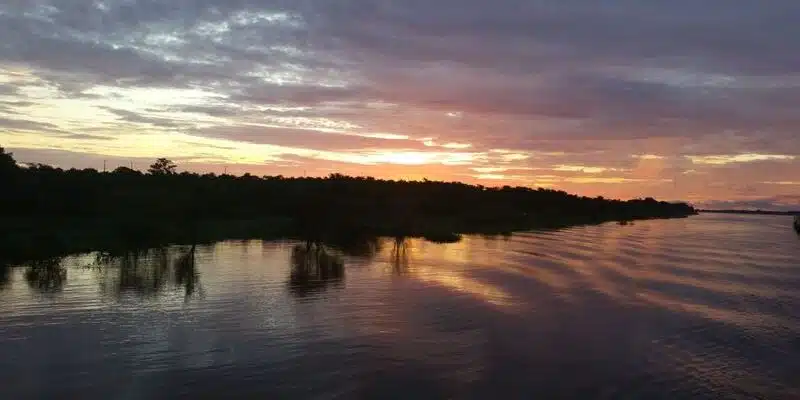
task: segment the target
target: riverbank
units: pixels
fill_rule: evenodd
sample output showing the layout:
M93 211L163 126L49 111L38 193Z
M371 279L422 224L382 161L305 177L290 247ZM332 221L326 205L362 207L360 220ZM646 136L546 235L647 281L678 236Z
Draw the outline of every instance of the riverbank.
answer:
M143 248L176 243L198 243L232 239L298 239L317 242L347 242L355 238L388 236L393 237L423 237L435 242L454 242L463 234L503 234L534 229L550 229L615 221L683 217L695 214L695 209L686 203L670 203L647 198L626 201L575 195L552 189L523 187L488 187L455 182L385 180L332 174L327 177L239 176L206 174L176 173L174 164L168 160L158 160L147 173L121 167L111 172L56 168L44 165L19 168L11 156L0 149L0 180L7 189L0 198L0 259L13 260L40 258L93 250Z
M581 217L554 219L532 217L515 221L496 221L490 224L470 225L461 221L428 219L423 223L418 223L412 228L362 222L362 224L341 224L332 228L315 230L303 229L295 220L284 218L267 218L212 220L189 222L147 218L111 220L107 219L46 217L36 218L0 218L0 263L17 263L26 261L94 251L126 251L170 245L211 243L226 240L248 240L252 239L271 240L288 239L332 243L344 245L381 237L405 237L422 238L435 243L450 243L459 241L464 234L499 235L510 235L515 232L558 229L582 225L594 225L608 222L666 218L682 218L690 215L670 215L615 218Z

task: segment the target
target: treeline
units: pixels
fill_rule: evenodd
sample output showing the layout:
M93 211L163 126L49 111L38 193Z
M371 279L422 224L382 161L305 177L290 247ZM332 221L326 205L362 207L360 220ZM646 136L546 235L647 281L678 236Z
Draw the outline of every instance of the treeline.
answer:
M660 202L651 198L625 201L575 196L562 191L507 186L495 188L452 182L382 180L333 174L325 178L297 178L177 173L175 163L161 158L145 173L123 167L108 173L90 169L62 169L40 164L19 168L10 154L0 150L0 177L3 189L0 201L0 214L4 221L0 230L0 251L34 254L42 248L78 250L98 246L145 244L156 242L191 242L233 238L293 237L309 240L343 240L358 236L423 236L444 241L457 239L457 233L501 233L534 228L552 228L617 220L682 217L694 214L695 210L687 204Z

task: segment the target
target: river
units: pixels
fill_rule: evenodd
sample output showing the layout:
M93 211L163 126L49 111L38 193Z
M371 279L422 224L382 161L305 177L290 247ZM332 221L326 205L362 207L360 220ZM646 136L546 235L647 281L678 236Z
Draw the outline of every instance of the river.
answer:
M800 238L792 229L792 218L771 216L702 215L686 219L643 221L624 226L612 224L495 237L467 236L457 244L435 244L416 239L364 241L343 246L321 246L290 242L235 241L196 247L173 247L132 254L86 254L0 270L0 396L4 399L48 398L99 399L252 398L289 399L430 398L499 399L534 398L625 399L800 398Z

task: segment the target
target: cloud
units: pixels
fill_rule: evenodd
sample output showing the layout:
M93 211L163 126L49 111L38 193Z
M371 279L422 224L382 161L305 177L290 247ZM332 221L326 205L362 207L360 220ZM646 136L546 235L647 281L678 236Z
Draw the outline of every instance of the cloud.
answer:
M763 182L764 184L775 185L797 186L800 186L800 181L766 181L768 182Z
M396 166L437 165L442 176L502 176L510 182L531 183L542 168L559 175L558 187L636 197L635 188L619 189L619 182L655 185L653 190L669 196L733 196L737 189L712 188L711 183L732 178L726 170L735 168L750 183L789 181L798 171L800 116L794 106L800 102L800 23L800 4L792 0L761 2L723 0L656 2L568 0L554 2L515 0L366 1L212 0L171 2L150 0L31 0L0 3L0 127L0 140L18 148L80 151L107 156L160 156L169 149L190 160L255 166L291 157L312 166L319 160L377 167L368 171L383 173ZM772 190L791 190L792 185L771 185ZM684 177L680 186L662 180ZM765 163L781 171L771 172L760 166Z
M117 116L119 120L130 122L136 124L145 124L152 125L164 128L171 128L186 127L191 126L183 122L173 119L161 117L155 117L149 116L136 112L120 109L116 109L112 107L100 107Z
M17 94L18 90L18 88L16 85L12 85L7 83L4 83L0 84L0 96L8 96Z
M311 129L302 129L290 127L271 126L252 124L214 126L192 130L190 134L202 137L217 138L259 144L269 144L285 146L318 148L332 150L342 150L372 148L391 147L402 149L414 149L421 150L423 147L421 143L401 136L374 134L342 134L334 132L327 132Z
M746 154L724 155L692 156L687 156L694 164L719 165L723 165L735 163L746 163L764 161L790 161L795 159L796 157L792 155L774 154L766 154L744 153Z
M31 120L8 118L0 117L0 128L7 130L39 131L56 132L60 132L56 125L44 122L30 121Z
M666 157L663 156L651 154L643 154L639 155L632 155L632 157L643 160L662 160Z
M565 165L561 164L563 165L558 165L553 168L553 171L564 172L579 172L587 174L599 174L609 172L617 172L623 170L616 168L601 167L595 166L573 165Z

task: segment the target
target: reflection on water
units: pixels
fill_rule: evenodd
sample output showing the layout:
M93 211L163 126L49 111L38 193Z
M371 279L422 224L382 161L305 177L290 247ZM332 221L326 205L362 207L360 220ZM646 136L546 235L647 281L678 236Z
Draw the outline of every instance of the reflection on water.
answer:
M791 219L766 216L705 215L684 220L644 221L624 226L614 224L500 237L467 236L459 243L440 245L414 239L356 239L338 243L228 242L196 247L182 246L114 254L88 254L0 269L0 384L6 398L127 398L141 399L215 397L274 398L633 398L660 399L693 398L799 399L800 343L800 241L791 229Z
M4 289L9 282L10 281L11 267L1 262L0 263L0 290Z
M299 297L303 297L312 294L316 291L323 290L330 285L340 284L344 278L344 263L341 258L329 253L324 244L310 243L296 245L292 248L291 261L292 268L289 279L290 292Z
M175 288L182 289L187 300L192 297L200 286L200 275L196 267L196 246L160 248L140 251L131 251L116 253L96 253L94 261L86 267L96 271L101 292L115 298L122 298L129 295L141 298L149 298L161 295L166 291Z
M372 237L354 236L356 237L344 238L339 238L335 241L329 241L324 244L328 247L339 251L345 255L365 259L372 259L382 250L382 241L378 238Z
M397 275L403 275L409 270L409 256L408 254L409 240L404 238L395 238L392 240L391 263L393 272Z
M32 262L27 266L25 273L25 278L31 288L37 289L43 293L53 293L60 292L67 279L67 270L61 264L61 259L48 259Z
M187 299L191 297L195 292L199 283L199 274L196 269L196 261L195 256L196 250L196 246L191 246L190 250L179 256L175 262L174 273L174 283L176 286L184 288L184 294Z

